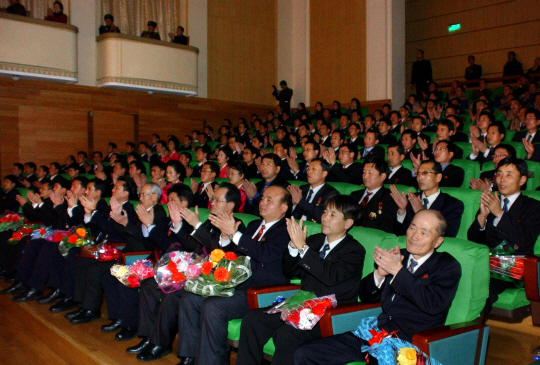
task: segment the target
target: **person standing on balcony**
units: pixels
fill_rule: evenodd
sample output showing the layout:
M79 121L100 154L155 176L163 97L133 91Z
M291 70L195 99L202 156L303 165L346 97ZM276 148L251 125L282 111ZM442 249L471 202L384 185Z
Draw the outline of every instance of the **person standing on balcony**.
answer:
M68 22L68 17L63 12L63 5L60 1L55 1L53 4L54 11L48 7L47 12L47 16L45 20L62 23L67 24Z
M106 24L107 25L101 25L99 29L99 33L100 35L106 33L121 33L121 30L114 23L114 18L111 14L107 14L104 16L104 20Z
M176 31L176 35L172 34L174 33L169 33L169 37L170 37L172 43L174 43L184 45L188 45L188 39L189 38L184 35L184 29L182 26L178 26Z
M6 8L2 8L1 7L0 12L6 12L10 14L20 15L23 16L27 16L26 10L24 6L18 2L20 1L18 0L9 0L10 5Z
M160 33L155 31L157 24L155 21L148 21L147 24L147 31L143 31L140 36L143 37L158 40L162 40L159 34Z

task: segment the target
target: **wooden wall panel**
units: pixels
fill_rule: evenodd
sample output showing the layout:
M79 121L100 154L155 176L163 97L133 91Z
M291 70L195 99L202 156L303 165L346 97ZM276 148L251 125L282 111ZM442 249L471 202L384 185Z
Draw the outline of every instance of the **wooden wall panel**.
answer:
M262 104L274 104L271 85L278 83L277 76L277 1L271 0L208 0L208 97L214 99Z
M87 116L84 111L35 106L20 106L19 111L18 123L19 125L19 159L24 162L31 161L39 165L43 164L47 165L53 161L64 163L66 156L71 154L75 155L78 150L88 151L88 129Z
M482 65L484 77L502 77L502 71L507 59L507 52L514 49L525 70L531 67L535 59L540 53L540 21L540 0L458 0L450 2L443 0L413 0L406 3L406 80L410 82L411 65L416 59L416 49L424 49L426 58L431 61L435 80L441 82L464 78L465 69L468 65L467 60L468 55L475 54L476 63ZM460 23L462 29L452 34L448 33L448 24Z
M14 81L10 78L0 77L0 172L2 176L10 173L12 164L16 162L33 161L37 163L48 163L54 160L63 162L68 154L74 154L79 150L91 151L88 145L88 113L92 112L94 117L92 134L95 149L106 152L106 143L110 140L118 143L122 151L127 140L150 141L151 133L159 133L164 139L170 134L176 134L179 138L195 129L203 129L204 125L211 125L216 132L225 117L237 121L240 116L248 119L253 112L263 117L268 110L273 109L271 105L252 104L158 94L149 95L143 92L103 89L92 87L26 80ZM138 136L134 135L133 121L136 115L138 122Z
M365 13L366 5L365 0L344 0L339 2L339 7L335 2L327 1L310 1L310 96L313 106L317 101L321 101L325 104L331 104L333 100L350 101L354 96L364 101L366 97L366 25Z

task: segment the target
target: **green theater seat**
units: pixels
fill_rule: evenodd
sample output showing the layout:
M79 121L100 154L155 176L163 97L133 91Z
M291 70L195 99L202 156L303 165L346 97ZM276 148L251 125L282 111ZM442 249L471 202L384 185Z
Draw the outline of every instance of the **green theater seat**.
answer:
M335 188L340 194L345 195L349 195L354 191L364 189L364 185L359 185L340 182L327 182L327 184Z
M453 197L463 202L464 206L464 211L462 216L461 221L460 227L456 238L467 239L467 232L470 226L475 218L480 205L480 200L482 192L478 190L459 188L446 188L442 187L444 188L440 188L441 191L448 194Z
M463 158L461 159L467 159L467 158L470 154L472 151L472 147L471 143L467 142L455 142L454 144L459 147L463 150Z
M464 175L464 179L463 183L461 187L464 188L469 188L470 181L471 177L478 179L480 175L480 166L478 162L464 159L454 159L451 163L456 166L460 167L464 170L465 174Z

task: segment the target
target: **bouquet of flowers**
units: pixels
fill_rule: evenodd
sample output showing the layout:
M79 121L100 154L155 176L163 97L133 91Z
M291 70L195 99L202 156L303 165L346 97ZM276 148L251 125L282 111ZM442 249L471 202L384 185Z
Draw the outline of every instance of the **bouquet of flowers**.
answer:
M78 227L73 227L67 232L66 236L60 238L60 242L58 247L60 252L62 256L66 257L70 248L75 247L81 247L85 246L92 245L92 237L90 231L80 226ZM55 239L56 239L63 234L59 233L56 237L53 233L52 241L56 243Z
M31 239L45 239L53 234L54 231L52 227L41 227L41 228L34 230L31 235Z
M515 250L504 241L492 250L491 250L489 259L491 272L500 279L513 281L514 279L519 281L523 280L524 270L524 262L523 260L525 256L521 255L515 255Z
M281 312L281 319L295 328L302 330L312 330L322 317L328 308L332 307L333 308L338 304L333 294L328 296L318 297L312 292L310 292L299 290L297 293L273 307L266 313L273 314Z
M22 226L24 222L18 214L8 214L0 218L0 232L3 232L9 230L16 230Z
M200 273L204 258L194 253L179 251L173 251L162 256L155 266L155 279L161 290L165 293L170 293L182 289L188 279L195 279Z
M191 279L187 280L184 288L185 290L204 297L215 296L230 297L234 295L235 287L247 280L252 275L249 257L243 256L238 257L232 252L225 252L219 249L214 249L207 258L207 261L202 264L200 275L195 279Z
M97 261L109 261L116 260L120 259L121 255L121 251L117 248L106 243L100 243L102 244L92 246L84 247L83 249L85 252L86 256L92 256Z
M132 288L139 287L141 281L147 278L154 276L154 271L152 262L149 260L138 260L128 265L113 265L110 270L112 275L116 277L121 283L128 287Z
M441 365L439 362L420 351L417 347L406 341L393 337L397 331L389 333L385 330L379 330L377 326L377 317L369 317L363 319L357 329L352 334L367 341L369 346L362 346L361 351L366 352L373 357L377 359L380 365Z
M47 232L44 234L44 238L48 241L57 243L61 242L62 239L68 237L71 231L67 230L51 230L51 232Z
M44 232L45 234L46 230L46 229L41 227L43 226L42 225L36 224L23 224L17 231L13 232L12 237L8 240L8 244L14 245L18 244L21 239L26 236L32 235L34 231L39 230Z

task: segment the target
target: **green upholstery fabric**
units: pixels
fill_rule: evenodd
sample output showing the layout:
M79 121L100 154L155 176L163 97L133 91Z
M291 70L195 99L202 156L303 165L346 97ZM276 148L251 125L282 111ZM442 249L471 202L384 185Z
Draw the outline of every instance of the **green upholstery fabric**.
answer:
M501 143L507 143L504 141L512 141L516 132L515 130L506 129L506 134L503 142ZM505 118L504 114L500 113L501 114L502 114L504 118ZM519 143L521 143L520 141Z
M316 223L311 221L308 221L304 222L304 224L307 228L307 235L308 237L315 234L321 233L321 225L318 223Z
M251 221L259 219L260 218L254 215L243 213L235 213L234 216L242 221L246 227Z
M474 359L475 357L478 338L479 330L475 330L439 340L431 342L429 345L429 352L431 357L443 364L466 364L470 363L470 359ZM452 351L449 349L459 349L459 351Z
M482 164L481 168L481 172L483 172L490 171L495 169L494 166L493 161L489 161Z
M109 205L110 205L110 198L103 198L104 201Z
M374 271L374 266L373 253L376 246L387 248L394 247L397 245L397 237L394 235L380 230L362 227L354 227L349 230L349 234L359 242L363 246L366 251L366 255L365 256L362 276L364 277Z
M472 152L472 148L471 143L467 142L455 142L455 145L459 147L463 150L463 159L467 159L467 158L470 154Z
M430 137L430 143L432 143L437 137L436 132L422 131L422 133Z
M130 200L129 202L132 204L134 209L138 208L137 207L140 203L140 201L138 200Z
M410 191L411 191L414 193L418 192L416 191L418 190L414 187L403 185L395 184L397 185L395 185L398 190L398 191L403 192L406 194ZM384 184L384 187L389 188L390 188L391 184Z
M200 183L200 177L196 177L190 178L191 177L186 177L184 180L184 184L188 186L191 186L191 179L195 180L198 183Z
M307 181L297 180L289 180L287 181L289 185L295 185L299 187L304 185L308 184Z
M29 189L23 188L16 188L19 194L20 195L26 199L28 198L28 195ZM22 206L19 206L18 211L19 214L22 214L23 212Z
M65 179L69 181L71 180L71 179L67 173L61 173L60 175Z
M523 144L522 142L504 142L514 147L515 148L517 157L521 159L525 159L527 154Z
M524 288L516 289L508 289L499 295L498 300L493 305L494 307L507 310L511 310L526 306L530 304L529 300L527 300Z
M460 228L457 235L457 238L467 239L467 232L470 226L475 218L480 205L480 199L482 191L470 189L458 188L443 188L445 187L439 189L464 203L464 211L461 220Z
M345 195L349 195L354 191L364 189L364 185L359 185L340 182L327 182L327 184L335 188L340 194Z
M228 339L234 341L239 341L240 333L240 328L242 320L240 319L233 319L228 322Z
M161 204L161 205L164 209L166 213L167 217L169 217L169 212L167 204Z
M151 169L149 162L142 162L145 167L145 173L146 175L150 175Z
M406 168L407 169L412 171L413 169L413 165L411 160L409 159L407 159L402 161L402 166Z
M470 180L472 176L477 180L480 176L480 166L478 162L464 159L454 159L451 163L456 166L463 168L465 173L464 175L464 179L463 183L461 187L464 188L469 188Z
M84 177L90 180L94 179L95 177L95 175L91 174L81 174L78 176Z
M456 238L445 238L444 242L438 249L439 252L446 252L452 255L461 265L462 274L456 295L450 308L446 323L447 325L475 320L479 316L485 305L485 302L488 296L489 284L489 250L487 246L481 245L468 241ZM401 248L405 248L406 236L401 236L398 239Z
M199 218L201 222L205 222L207 220L210 213L210 210L207 208L198 208ZM194 211L194 208L190 208L190 210Z
M219 184L226 182L227 184L229 181L229 179L227 178L216 178L215 181Z
M526 190L534 191L539 185L540 187L540 163L532 161L526 160L529 172L532 172L533 176L529 178L528 179L526 185Z
M211 149L212 150L213 150L221 143L218 141L208 141L206 142ZM194 152L196 152L195 150Z

